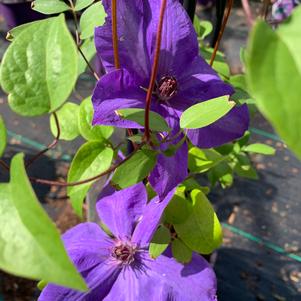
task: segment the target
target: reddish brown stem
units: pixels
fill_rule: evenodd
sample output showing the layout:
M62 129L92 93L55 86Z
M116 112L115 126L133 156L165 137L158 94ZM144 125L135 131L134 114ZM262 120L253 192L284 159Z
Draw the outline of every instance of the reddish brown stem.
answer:
M221 40L225 29L227 24L228 19L230 15L233 4L233 0L228 0L227 10L224 17L223 21L222 26L219 33L218 38L215 44L213 53L212 54L210 61L210 65L212 66L216 56L216 54L218 50L220 43Z
M160 53L162 35L162 31L166 6L167 0L162 0L160 11L159 23L158 26L156 40L156 45L154 59L152 67L151 78L150 80L146 98L145 119L145 129L144 140L148 142L149 142L150 138L149 117L150 110L151 104L152 94L155 84L158 68Z
M249 27L252 27L254 23L254 20L251 9L250 8L249 1L247 0L241 0L242 5L247 21Z
M0 166L2 166L5 170L9 171L10 169L10 167L2 160L0 160Z
M56 113L54 112L53 111L53 115L55 122L57 130L57 134L55 138L52 143L51 143L43 150L38 153L31 159L26 163L26 168L27 168L34 162L38 159L44 154L48 151L56 146L59 141L60 135L61 132L58 118Z
M113 42L114 60L114 64L116 69L119 69L120 67L119 55L118 50L118 44L117 25L117 0L112 0L112 36ZM130 22L130 20L127 21ZM122 1L124 0L120 0Z
M107 169L107 170L95 176L81 181L73 182L65 182L55 181L43 179L39 179L31 177L30 178L31 182L47 185L54 186L69 187L76 186L84 184L89 183L98 179L105 175L106 175L112 172L123 164L127 161L140 149L141 149L144 144L143 143L129 155L123 160Z

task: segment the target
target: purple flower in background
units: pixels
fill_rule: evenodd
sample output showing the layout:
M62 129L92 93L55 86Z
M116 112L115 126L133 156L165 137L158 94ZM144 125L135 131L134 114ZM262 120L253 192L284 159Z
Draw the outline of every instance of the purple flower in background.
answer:
M151 301L169 300L190 301L216 301L216 279L213 270L201 256L194 254L190 264L182 265L167 255L162 255L155 259L150 258L147 247L159 223L161 214L173 195L172 191L164 201L159 203L156 198L147 204L147 194L144 185L140 183L124 190L112 194L101 199L97 204L97 209L100 219L108 226L114 237L109 236L95 223L86 223L80 224L65 233L63 238L67 251L77 268L88 284L90 291L85 293L51 284L47 285L41 294L39 301L132 301L136 300Z
M92 98L94 107L94 124L109 125L126 128L143 128L136 123L124 120L115 111L124 108L145 108L146 89L149 83L154 52L160 6L161 1L145 0L118 1L118 24L119 56L122 69L116 71L113 65L112 33L111 28L111 0L102 0L108 16L104 25L96 29L95 34L96 47L106 69L111 72L102 77L96 87ZM224 83L199 54L197 37L192 24L185 11L178 0L169 0L165 12L159 65L155 89L153 95L151 110L157 112L166 119L174 134L179 130L179 118L183 111L198 102L233 93L232 87ZM248 126L249 119L247 105L236 106L225 116L209 126L195 130L188 130L187 135L193 144L202 148L209 148L221 145L242 136ZM187 146L185 142L174 157L159 156L159 162L148 179L160 197L164 197L166 193L185 179L187 175Z
M272 16L273 20L281 22L291 15L292 12L295 7L301 3L299 0L276 0L272 6Z

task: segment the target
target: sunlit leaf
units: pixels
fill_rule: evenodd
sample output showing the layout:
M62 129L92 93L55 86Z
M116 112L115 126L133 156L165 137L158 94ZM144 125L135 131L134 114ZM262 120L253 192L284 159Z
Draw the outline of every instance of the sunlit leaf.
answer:
M32 9L41 13L46 14L55 14L60 13L71 9L70 8L63 0L36 0L32 2Z
M157 152L152 150L146 149L141 149L134 154L130 159L117 168L113 176L112 181L117 187L122 189L133 185L141 181L148 176L156 164Z
M203 254L210 254L217 248L221 245L222 241L222 228L216 215L210 203L205 195L199 190L193 190L191 193L191 199L190 208L191 212L189 216L183 223L175 224L174 225L176 232L182 241L191 249L195 251L199 252Z
M53 223L42 208L36 197L28 179L25 171L22 154L18 154L13 158L11 166L11 178L9 184L0 184L0 225L1 229L0 244L0 268L5 271L22 277L39 280L39 279L80 290L85 290L86 286L83 280L74 267L67 255L62 242L58 231Z
M97 2L89 7L87 10L85 10L80 19L81 36L80 34L81 39L86 39L93 36L94 34L94 29L99 26L103 25L105 20L106 14L103 7L102 2Z
M80 47L85 57L88 61L89 62L92 60L96 53L96 50L94 40L93 38L88 38L90 39L86 39L82 45ZM83 57L81 53L79 51L78 56L78 75L84 73L87 68L87 64Z
M114 128L109 126L99 126L101 125L92 126L93 112L93 108L91 100L91 97L89 97L82 101L80 105L79 116L79 122L78 120L80 134L87 140L95 140L102 141L108 139L112 134L114 130Z
M110 166L112 161L113 155L113 150L102 143L97 141L93 141L83 144L80 148L72 161L71 166L68 173L68 182L75 182L82 181L89 178L94 177L103 172L107 170ZM93 182L93 181L85 184L74 186L68 187L68 194L71 199L72 205L76 213L80 216L82 215L82 204L85 197L87 193Z
M76 0L75 9L77 11L83 10L85 8L92 4L95 0Z
M121 118L137 122L139 125L144 126L145 118L145 110L143 109L134 108L132 109L122 109L118 110L118 113ZM149 117L150 129L154 131L161 131L163 132L170 131L170 129L167 124L164 118L156 112L150 111Z
M190 129L196 129L204 127L209 125L213 123L228 113L232 108L236 104L228 100L230 96L223 96L217 98L204 101L192 106L183 112L180 119L180 124L181 128Z
M5 124L3 119L0 114L0 157L1 157L6 147L7 140L7 136Z
M79 135L78 122L79 107L76 103L66 102L56 113L58 118L60 131L60 139L70 141L68 140L73 140ZM52 115L51 114L50 121L50 125L51 131L55 138L57 135L57 128L54 116Z
M243 151L267 155L274 155L276 150L272 147L268 145L260 143L253 143L255 144L251 144L243 148Z
M8 99L10 107L19 114L27 116L34 116L53 111L61 106L66 100L74 87L77 76L77 64L78 60L76 47L72 37L66 25L63 14L59 16L32 23L20 32L10 45L4 55L0 70L0 82L4 91L9 94Z
M296 33L301 26L301 7L294 9L292 17L285 25L280 25L278 30L274 31L270 26L263 22L259 22L255 25L250 38L247 59L247 76L249 89L254 98L259 109L263 114L271 123L281 137L296 154L301 158L301 145L300 141L301 133L301 121L300 117L301 113L300 95L299 94L301 78L301 61L300 57L301 41L301 35Z

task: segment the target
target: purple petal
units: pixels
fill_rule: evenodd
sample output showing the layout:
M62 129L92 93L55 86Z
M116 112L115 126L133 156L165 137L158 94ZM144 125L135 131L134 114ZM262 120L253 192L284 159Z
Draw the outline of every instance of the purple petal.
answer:
M155 197L146 207L141 218L134 231L132 238L132 242L137 244L141 246L147 246L151 240L153 235L156 230L164 210L167 205L172 198L175 192L175 189L172 189L161 203L159 197Z
M122 190L114 192L112 195L100 199L96 205L98 214L101 220L107 225L110 230L117 238L122 239L126 238L129 239L133 233L134 227L137 222L138 218L140 218L146 205L147 201L147 193L145 187L142 183L140 183Z
M155 167L149 177L149 181L151 185L158 195L161 200L165 198L170 191L184 181L188 174L187 168L188 160L188 149L187 144L185 141L177 151L174 156L168 157L163 154L158 155L157 163Z
M91 291L85 292L81 292L63 287L51 284L47 285L39 297L38 301L89 301L102 300L108 293L111 289L121 270L109 260L107 260L89 271L83 274L83 276L87 284Z
M216 301L216 278L213 270L205 259L197 254L193 254L192 260L189 264L183 265L177 262L175 259L164 256L159 256L156 260L150 259L144 261L145 267L152 271L154 276L157 281L157 287L159 291L162 285L169 292L168 296L169 297L161 300L168 300L191 301L195 300L210 301Z
M235 107L226 115L214 123L210 125L200 129L188 130L188 136L192 143L193 144L201 148L210 148L219 146L241 137L248 128L249 124L249 117L248 108L246 104L239 107Z
M62 237L65 247L69 256L77 268L80 273L87 270L102 262L108 258L110 249L112 246L113 241L106 235L96 223L83 223L74 227L66 232Z
M158 78L168 75L174 76L177 78L184 70L198 54L198 47L197 36L193 26L186 12L179 2L178 0L168 0L166 8L164 18L162 36L160 57L158 71ZM160 11L161 1L150 1L150 4L153 16L151 26L153 44L152 45L154 50L157 33Z
M148 256L147 252L143 252L142 256L144 260L140 266L134 268L130 267L122 270L108 295L104 299L104 301L131 301L135 300L152 301L193 301L197 300L204 301L216 301L216 280L215 275L212 269L209 265L201 256L194 254L191 263L186 265L181 264L172 259L165 256L159 256L156 260L152 259Z
M137 78L143 79L147 79L149 76L151 68L149 51L150 47L147 46L150 40L148 37L147 31L151 18L151 10L149 7L148 1L134 0L129 1L117 1L117 13L118 35L118 44L119 56L121 67L133 72ZM114 67L114 57L112 45L112 31L111 8L111 0L102 0L103 4L108 15L105 24L95 30L95 42L97 50L107 70L111 72Z
M179 83L179 90L175 100L173 102L173 106L177 109L181 111L186 110L190 106L201 101L207 100L221 96L226 95L231 95L234 91L232 87L221 80L217 74L211 67L202 57L198 56L194 60L182 73L180 78L178 79Z
M98 82L93 94L92 99L94 111L93 125L110 125L125 128L144 128L135 122L125 120L119 117L115 110L126 108L144 108L145 104L145 93L126 70L120 69L103 76Z

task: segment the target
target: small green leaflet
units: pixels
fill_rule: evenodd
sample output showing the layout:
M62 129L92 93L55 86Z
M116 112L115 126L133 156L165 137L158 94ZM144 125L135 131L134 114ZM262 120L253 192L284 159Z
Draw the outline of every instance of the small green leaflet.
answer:
M157 152L152 150L146 149L142 149L137 151L134 155L119 167L116 170L114 174L112 179L112 183L121 189L126 188L139 182L146 178L155 166L157 157Z
M162 254L165 251L169 244L171 240L171 235L169 229L164 226L160 226L154 235L150 244L149 251L150 255L152 258L156 258Z
M10 45L4 55L0 70L0 82L4 91L9 94L8 99L9 104L12 110L21 115L28 116L35 116L54 111L64 103L70 94L75 84L77 77L77 64L78 62L77 49L73 39L65 23L64 15L31 23L19 32Z
M122 118L128 120L134 121L138 123L139 125L144 126L145 118L145 110L143 109L133 108L131 109L121 109L117 111L118 115ZM154 131L168 132L170 129L167 124L164 118L156 112L150 111L149 115L150 125L150 129Z
M59 121L60 131L60 140L65 140L69 141L73 140L77 137L79 136L78 121L79 107L76 103L66 102L56 113ZM51 131L54 137L58 136L57 135L57 127L55 121L55 119L53 115L51 115L50 120L50 125Z
M94 34L94 29L99 26L103 25L105 21L106 14L103 7L102 2L97 2L95 3L85 10L80 19L80 24L81 32L80 36L83 40L93 36Z
M92 60L96 53L96 50L93 38L87 38L80 47L81 50L85 57L88 61L89 62ZM78 75L84 73L87 67L87 64L81 53L79 51L78 56Z
M11 178L9 183L5 184L0 184L0 213L1 217L0 222L1 231L0 242L0 268L5 271L14 274L14 275L37 280L42 279L49 282L79 290L87 290L85 283L70 260L65 250L58 231L39 203L27 177L23 160L23 154L18 154L12 159L11 168Z
M3 119L0 114L0 158L4 152L5 148L6 148L7 140L7 136L5 124Z
M105 146L102 142L95 141L91 141L82 145L76 154L72 161L68 174L68 182L75 182L84 180L89 178L94 177L103 172L107 170L111 165L113 157L113 150L110 148ZM80 216L82 216L82 204L85 197L87 193L93 182L93 181L85 184L74 186L68 187L67 191L68 195L71 199L72 205L76 213Z
M93 106L91 101L91 97L89 97L82 101L80 105L79 114L79 121L78 119L79 131L80 133L83 137L84 138L89 141L95 140L99 141L103 141L107 139L113 134L114 128L109 126L99 126L101 125L92 126L93 114Z
M46 14L55 14L60 13L71 9L70 8L63 0L36 0L32 2L32 9L41 13Z
M95 0L76 0L75 9L75 11L79 11L82 10L92 4Z
M242 149L243 151L248 152L261 154L268 155L274 155L276 151L275 148L272 147L268 145L260 143L255 143L247 146Z
M230 96L224 96L212 99L196 104L184 111L180 119L180 125L182 129L196 129L204 127L209 125L221 118L225 115L234 107L235 103L228 100Z

